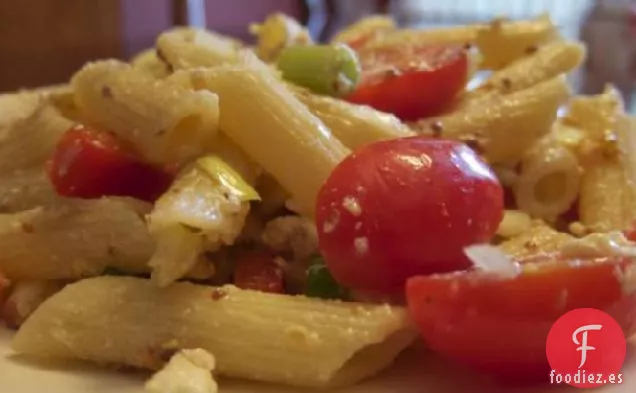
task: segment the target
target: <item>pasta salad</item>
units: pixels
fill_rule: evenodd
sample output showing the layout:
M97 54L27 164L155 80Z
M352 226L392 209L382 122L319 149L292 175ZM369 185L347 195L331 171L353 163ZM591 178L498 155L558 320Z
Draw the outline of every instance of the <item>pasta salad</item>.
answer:
M315 44L302 26L285 15L275 14L250 29L258 40L254 47L210 31L180 27L162 33L153 46L128 62L110 59L88 63L65 85L0 96L0 316L16 333L12 343L14 351L32 358L72 359L158 371L145 385L148 392L217 392L216 375L297 386L321 388L353 384L388 367L402 351L420 341L446 357L501 379L540 382L549 377L544 340L553 321L571 309L589 307L609 311L629 336L636 332L636 233L636 150L633 124L623 111L620 95L611 86L596 96L573 96L565 76L584 61L583 45L563 39L547 15L526 21L495 20L491 23L427 30L399 29L389 17L369 17L339 33L330 44ZM477 87L467 87L477 71L490 73Z

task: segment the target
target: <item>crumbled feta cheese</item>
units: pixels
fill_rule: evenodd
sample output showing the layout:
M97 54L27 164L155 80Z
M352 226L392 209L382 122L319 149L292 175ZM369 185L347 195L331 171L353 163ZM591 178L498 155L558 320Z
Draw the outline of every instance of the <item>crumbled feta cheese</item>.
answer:
M361 256L365 255L369 250L369 243L367 238L365 237L359 237L354 239L354 247L358 255Z
M342 204L345 209L353 215L357 217L358 216L362 213L362 210L357 199L355 197L351 196L346 196L343 200Z
M262 240L264 244L277 251L291 251L296 259L304 259L316 253L318 248L318 240L316 228L314 222L305 217L290 215L276 218L268 222L265 227L262 234Z
M213 377L212 372L215 367L215 360L212 354L202 349L189 349L182 350L175 354L163 368L152 376L145 385L146 392L151 393L218 393L218 387L216 382Z

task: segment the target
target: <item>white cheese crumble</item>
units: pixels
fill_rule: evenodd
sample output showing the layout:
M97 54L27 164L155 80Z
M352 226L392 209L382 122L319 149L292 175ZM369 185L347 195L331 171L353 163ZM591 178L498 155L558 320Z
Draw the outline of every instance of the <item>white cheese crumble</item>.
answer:
M365 237L359 237L354 239L354 247L356 251L357 254L361 256L365 255L368 252L369 248L369 243L367 238Z
M145 385L145 391L149 393L218 393L218 387L216 382L213 377L212 372L215 367L215 359L212 354L202 349L188 349L182 350L175 354L163 368L152 376Z
M342 204L345 209L353 215L357 217L358 215L359 217L362 212L362 210L357 199L351 196L347 196L342 199L343 200Z
M464 248L464 252L477 268L483 271L496 274L504 278L515 278L520 272L520 266L512 261L502 250L494 246L486 244L481 245L475 245Z

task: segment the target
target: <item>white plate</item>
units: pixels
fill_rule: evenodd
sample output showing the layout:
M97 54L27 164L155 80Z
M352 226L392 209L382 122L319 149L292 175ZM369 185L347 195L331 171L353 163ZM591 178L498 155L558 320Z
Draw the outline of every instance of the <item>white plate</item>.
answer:
M49 365L37 365L12 355L9 347L10 333L0 328L0 393L142 393L144 381L147 375L117 372L77 364L53 367ZM404 354L393 367L377 377L357 386L338 390L338 393L453 393L461 392L486 393L565 393L577 390L566 388L554 388L528 389L495 387L487 378L464 371L458 370L435 356L413 353ZM306 392L306 389L289 389L276 386L238 381L220 380L221 393L295 393ZM624 384L605 387L594 391L605 393L636 393L636 357L633 353L624 370ZM636 339L632 348L636 350Z

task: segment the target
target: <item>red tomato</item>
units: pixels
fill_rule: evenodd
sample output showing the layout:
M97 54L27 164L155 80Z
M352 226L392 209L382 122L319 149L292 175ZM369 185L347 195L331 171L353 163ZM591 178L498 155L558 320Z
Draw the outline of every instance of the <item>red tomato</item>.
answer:
M258 251L260 252L253 252L242 255L235 261L234 280L234 285L240 288L272 293L284 293L283 277L283 273L281 268L275 264L273 257L269 253Z
M483 161L467 146L458 142L411 137L373 143L352 154L337 166L319 192L316 212L320 249L332 274L342 284L353 289L390 292L401 289L406 279L414 275L459 270L471 265L463 253L464 246L488 241L493 235L503 215L503 191L495 176Z
M463 90L466 85L469 65L466 49L458 46L435 46L407 43L402 45L378 49L360 50L359 56L363 74L359 84L355 91L345 99L351 102L368 105L382 111L394 114L402 120L411 121L440 114L451 105L457 94Z
M164 171L142 162L133 154L122 147L121 143L110 133L99 132L83 126L78 126L68 131L59 142L49 165L49 177L59 195L70 197L87 198L96 198L109 195L124 196L129 196L149 201L153 201L167 189L173 177Z
M625 259L600 259L584 261L561 261L557 258L544 256L543 262L522 264L521 274L513 278L503 279L481 272L469 271L411 278L407 284L407 299L409 310L429 346L443 355L479 370L512 381L546 380L549 375L549 367L546 355L546 339L552 324L566 312L579 308L594 308L606 311L618 321L627 336L636 333L636 294L633 288L634 283L628 284L628 268L633 282L636 262Z

